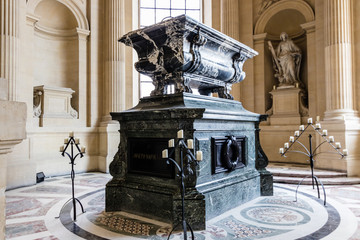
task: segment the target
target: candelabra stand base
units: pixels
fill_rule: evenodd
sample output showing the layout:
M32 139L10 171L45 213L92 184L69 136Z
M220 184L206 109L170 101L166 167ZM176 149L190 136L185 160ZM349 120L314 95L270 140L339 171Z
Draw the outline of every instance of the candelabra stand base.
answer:
M305 176L299 183L297 186L295 194L295 203L297 200L297 195L299 186L300 186L305 179L311 177L313 182L312 181L313 190L314 188L314 179L316 184L318 194L318 198L320 199L320 195L319 184L320 183L323 190L324 198L324 206L326 206L326 194L324 186L320 180L319 178L314 175L308 175L310 176Z
M193 231L190 225L185 221L182 222L183 227L182 225L183 230L186 229L186 225L187 227L190 231L191 235L191 239L193 240L195 239ZM169 240L171 235L172 235L173 231L178 227L180 223L179 223L173 227L168 236L167 240ZM185 231L184 234L184 239L187 239L187 236Z
M65 202L65 203L62 207L61 209L58 217L54 217L57 219L60 218L61 213L65 206L71 201L73 201L74 217L74 221L76 221L76 201L78 202L81 208L82 212L83 213L87 212L85 211L83 206L79 199L75 198L70 198L69 200Z

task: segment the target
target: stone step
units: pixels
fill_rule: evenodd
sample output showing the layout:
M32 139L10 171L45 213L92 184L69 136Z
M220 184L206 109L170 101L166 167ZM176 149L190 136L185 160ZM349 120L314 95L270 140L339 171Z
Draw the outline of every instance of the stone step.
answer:
M311 175L311 170L309 165L292 164L278 163L270 163L266 170L270 171L273 175L274 183L278 183L297 184L304 178L302 184L307 185L311 185L312 181L310 177ZM347 174L343 172L314 169L314 175L325 185L345 185L360 184L360 178L347 177Z
M310 166L308 169L300 169L272 168L267 168L267 170L271 172L274 175L272 176L289 177L302 178L311 174ZM314 169L314 175L315 175L319 178L340 178L347 177L347 173L328 171Z
M338 177L324 178L317 176L323 185L347 185L360 184L360 178L348 177ZM277 176L273 176L273 179L274 183L280 183L295 184L299 184L299 182L304 178L300 177L289 177ZM305 178L301 184L304 185L311 185L312 181L310 177L306 178ZM320 183L319 181L319 185L320 187Z

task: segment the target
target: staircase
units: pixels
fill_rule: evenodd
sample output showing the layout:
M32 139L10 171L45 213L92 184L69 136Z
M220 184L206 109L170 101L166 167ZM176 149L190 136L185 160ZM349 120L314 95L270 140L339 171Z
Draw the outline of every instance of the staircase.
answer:
M302 185L312 185L310 166L306 165L299 165L279 163L270 163L266 169L273 174L273 179L274 183L298 184L304 177L309 176L303 180ZM347 177L347 174L342 172L330 171L314 169L314 175L321 181L323 185L347 185L360 184L360 178L351 177Z

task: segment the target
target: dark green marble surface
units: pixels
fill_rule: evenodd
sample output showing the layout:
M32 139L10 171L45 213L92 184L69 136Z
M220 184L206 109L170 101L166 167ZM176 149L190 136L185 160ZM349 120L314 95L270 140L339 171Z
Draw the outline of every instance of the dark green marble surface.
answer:
M260 115L245 110L240 102L235 101L185 93L143 98L136 107L120 113L111 113L113 119L120 121L120 141L119 150L110 166L110 172L113 178L106 186L106 211L124 211L175 224L180 220L179 208L181 204L180 197L180 177L171 179L128 173L127 138L162 138L169 139L176 138L177 130L184 129L184 139L194 139L195 149L203 151L203 160L197 165L190 165L195 175L190 175L185 179L186 187L186 194L185 199L187 219L195 230L204 229L206 221L224 212L261 195L261 183L267 180L260 181L260 174L255 166L257 146L256 141L256 125L259 121ZM211 162L211 137L232 136L246 136L246 167L232 171L213 174ZM179 152L176 152L176 159L179 163Z

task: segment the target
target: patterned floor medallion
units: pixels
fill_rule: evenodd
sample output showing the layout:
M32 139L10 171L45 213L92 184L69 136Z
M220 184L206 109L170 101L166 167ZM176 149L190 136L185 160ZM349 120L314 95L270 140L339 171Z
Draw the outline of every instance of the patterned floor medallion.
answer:
M123 216L117 213L104 213L104 212L97 215L87 215L87 217L90 221L96 225L111 231L128 235L134 235L140 237L148 237L152 235L156 235L156 231L160 228L160 226L141 221Z
M105 207L105 185L110 179L110 175L97 173L89 174L78 174L75 180L76 196L82 203L86 211L83 214L77 206L77 222L72 221L73 207L71 202L64 205L71 195L71 185L68 176L49 179L37 185L13 190L6 192L6 239L23 240L35 239L40 240L67 240L71 239L102 240L112 239L125 240L147 239L152 240L166 240L172 227L168 224L122 212L108 213L104 211ZM298 194L298 200L294 203L294 190L291 186L277 185L274 190L274 196L257 198L208 221L206 230L193 232L196 240L229 240L242 239L246 240L259 239L320 239L324 237L331 239L359 239L360 233L354 212L359 218L360 208L360 186L354 186L347 189L329 188L329 203L325 208L321 199L317 199L313 192ZM183 234L180 230L171 235L170 240L184 240ZM349 208L331 199L331 197L336 198L333 194L342 193L337 199L349 204ZM350 199L344 199L347 195ZM60 214L60 218L55 218Z
M227 233L227 237L222 239L247 239L245 240L257 239L272 236L278 235L287 232L287 230L272 229L270 228L259 227L242 222L238 220L235 217L231 216L229 217L216 223L218 226L222 226L226 231Z
M288 208L283 207L265 206L257 206L255 207L250 207L242 210L241 215L249 219L256 221L260 223L272 225L278 225L291 226L305 224L310 221L310 217L306 213Z

